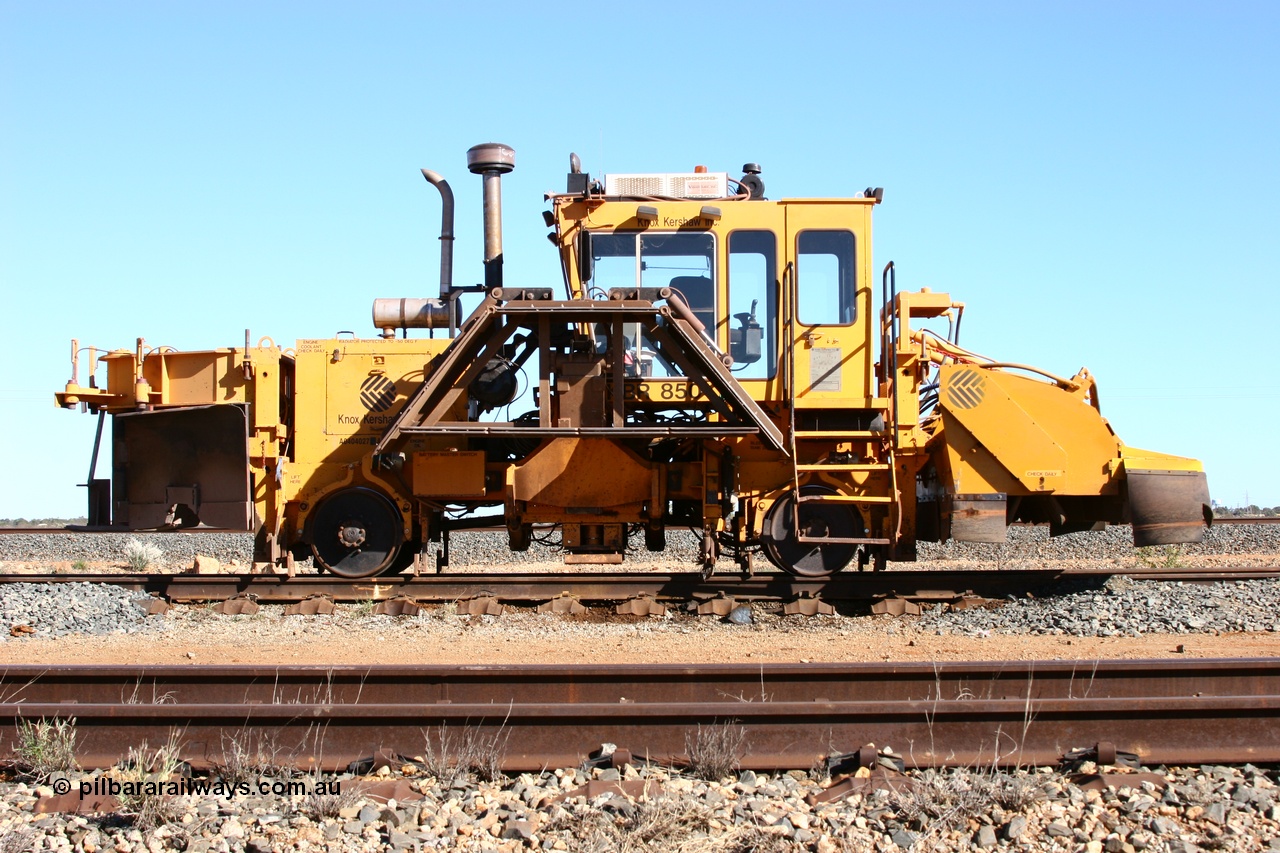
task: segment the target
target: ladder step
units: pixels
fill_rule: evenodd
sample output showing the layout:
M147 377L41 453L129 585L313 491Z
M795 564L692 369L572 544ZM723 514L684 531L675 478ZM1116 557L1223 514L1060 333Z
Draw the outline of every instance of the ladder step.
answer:
M887 545L891 544L890 540L886 538L847 538L825 537L811 537L799 536L796 541L803 544L857 544L880 545Z
M796 469L802 472L829 471L827 472L842 471L850 472L855 471L875 471L888 470L890 466L886 463L860 463L838 464L797 464Z
M888 504L893 502L893 498L886 496L858 496L836 495L800 495L798 498L801 503L859 504Z
M889 435L889 431L841 430L818 430L814 431L796 430L794 434L797 440L866 439L885 437Z

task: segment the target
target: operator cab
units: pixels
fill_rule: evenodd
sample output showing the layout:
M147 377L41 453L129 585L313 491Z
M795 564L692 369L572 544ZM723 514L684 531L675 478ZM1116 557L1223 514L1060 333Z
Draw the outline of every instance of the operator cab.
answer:
M871 362L870 208L880 200L873 192L853 199L766 200L758 164L746 164L742 179L697 168L693 172L609 175L597 181L582 173L575 157L566 194L549 196L555 207L546 220L557 229L550 237L560 249L570 298L610 299L622 292L657 301L667 288L688 306L706 341L729 365L729 371L756 400L794 398L799 406L872 407ZM666 360L638 323L627 323L624 332L628 376L679 379L686 373ZM608 331L597 326L591 333L601 354L610 345ZM788 369L794 372L795 389L784 388Z

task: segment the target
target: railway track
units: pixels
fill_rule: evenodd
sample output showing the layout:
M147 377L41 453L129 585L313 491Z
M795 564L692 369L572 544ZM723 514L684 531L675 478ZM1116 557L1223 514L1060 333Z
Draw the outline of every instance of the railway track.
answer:
M339 769L378 753L411 756L422 752L425 731L468 732L505 743L504 768L510 772L574 766L605 742L658 762L682 763L688 738L700 726L731 724L746 728L743 769L803 769L834 750L849 752L869 743L891 747L912 766L1054 764L1068 749L1108 742L1148 763L1270 763L1280 761L1280 661L1237 659L1198 661L1007 662L948 664L845 664L680 666L248 667L9 666L0 676L0 749L12 749L18 719L75 717L79 760L87 767L111 765L133 744L162 742L176 729L187 759L198 765L221 761L224 742L245 735L268 738L303 768Z
M212 527L198 527L148 530L137 531L125 528L111 527L93 527L78 525L61 527L0 527L0 535L27 535L40 534L63 535L107 534L174 535L235 534L249 535L250 531Z
M62 527L0 527L0 535L43 534L89 534L104 533L125 534L136 533L149 535L154 534L171 534L190 535L213 534L244 534L248 531L226 528L204 527L177 528L169 530L156 530L136 531L124 528L107 526L91 527L87 525L70 525ZM1280 516L1272 517L1263 517L1223 517L1214 519L1213 525L1267 525L1280 524ZM1019 527L1032 526L1018 522L1011 526Z
M175 603L212 602L247 596L260 603L291 603L321 595L337 602L381 601L404 597L423 604L487 598L506 603L530 603L560 600L590 604L642 599L663 602L721 603L722 610L727 602L860 602L896 599L925 603L1050 594L1055 586L1068 582L1100 584L1119 573L1138 580L1169 580L1200 583L1280 577L1280 566L1260 566L1210 570L1199 568L1056 569L987 571L959 570L844 572L825 579L803 579L779 573L704 576L697 572L664 573L640 572L531 574L465 573L420 576L402 575L351 581L329 575L303 575L292 578L257 574L219 575L173 574L0 574L0 588L7 583L102 583L147 593Z
M1260 524L1280 524L1280 516L1274 517L1229 517L1215 518L1213 524L1218 525L1222 524L1233 525Z

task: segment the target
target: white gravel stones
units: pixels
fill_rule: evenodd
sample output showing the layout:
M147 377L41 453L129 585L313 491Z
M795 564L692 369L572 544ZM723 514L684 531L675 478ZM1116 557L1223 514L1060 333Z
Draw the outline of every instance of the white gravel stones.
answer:
M117 565L122 572L127 571L126 549L130 540L155 545L163 555L161 564L151 571L183 570L191 566L196 554L210 555L223 563L235 563L243 567L252 562L252 534L116 533L52 533L9 534L0 535L0 570L4 563L73 563L80 560L86 563Z
M567 850L802 851L822 853L992 849L1127 853L1179 851L1280 851L1280 803L1276 770L1245 766L1173 769L1164 792L1140 787L1086 792L1052 770L1022 774L1038 796L1018 808L991 799L959 815L956 822L920 819L921 810L904 800L869 794L811 807L804 798L818 788L806 774L742 773L737 779L696 780L653 767L625 769L619 780L657 779L663 794L648 800L611 794L596 798L555 799L606 773L571 769L523 776L497 784L466 783L444 788L427 776L408 777L426 799L396 803L353 800L340 816L317 816L299 798L187 799L176 825L145 833L116 816L38 814L36 788L20 783L0 783L0 850L24 838L26 849L124 852L183 848L191 853L280 850ZM898 626L902 631L1110 636L1280 630L1280 581L1259 581L1211 585L1113 581L1101 590L1078 590L1047 600L1016 599L989 610L926 614L915 621L879 617L834 617L854 635L870 624ZM348 609L333 617L281 617L278 607L264 607L262 617L220 617L198 607L178 607L167 616L144 618L130 593L93 584L49 586L0 585L0 640L14 642L10 627L28 623L36 637L167 628L199 641L205 626L231 625L246 644L281 633L327 636L350 625ZM804 631L805 621L768 615L756 608L750 626L682 615L636 623L600 624L518 614L502 618L502 631L516 626L532 639L592 631L625 638L659 632ZM927 553L938 559L998 559L1008 567L1015 546L1031 561L1058 554L1133 561L1127 528L1049 540L1044 531L1015 527L1006 546L950 546ZM0 538L0 560L123 562L123 544L129 537L48 535ZM175 569L187 567L198 550L228 564L247 565L250 541L248 536L163 534L153 537ZM465 619L434 607L419 619L361 618L380 632L415 632L431 639L497 632L493 619ZM1280 552L1280 526L1223 526L1188 555ZM510 558L502 538L474 534L454 539L455 569L480 561L496 566ZM548 550L536 559L555 560Z
M1154 560L1163 559L1165 551L1160 548L1138 550L1133 547L1131 528L1127 525L1114 525L1102 530L1051 537L1046 526L1010 526L1005 544L966 543L951 541L944 543L919 543L918 552L920 560L958 560L1000 563L1008 568L1031 566L1047 560L1087 559L1092 560L1135 559L1140 553ZM1186 559L1221 555L1274 554L1280 551L1280 524L1220 524L1205 530L1202 543L1174 546L1179 557Z
M1168 768L1164 792L1151 785L1126 787L1122 776L1102 791L1081 789L1071 779L1049 768L1008 773L971 769L906 774L914 784L898 792L866 791L829 803L808 803L823 787L803 771L704 781L656 766L626 767L624 778L648 783L657 794L632 796L617 788L589 799L578 790L591 780L602 783L604 770L563 769L485 783L469 778L448 786L410 766L407 777L396 775L402 801L353 793L357 780L343 776L344 797L324 807L310 796L178 797L177 817L170 825L147 831L132 826L127 816L37 813L34 806L47 794L22 783L0 783L0 845L25 840L27 849L109 851L184 849L190 853L290 850L358 851L393 850L519 851L767 851L771 853L841 853L845 851L1092 850L1120 853L1216 850L1237 852L1280 850L1275 770L1246 767ZM976 798L969 791L1000 785L1003 796Z
M77 561L124 565L124 549L131 538L160 547L168 570L182 570L189 567L198 552L245 571L251 562L253 537L249 534L193 534L177 533L83 534L45 533L0 535L0 571L5 563L71 563ZM981 563L1008 568L1029 568L1060 560L1108 560L1137 561L1141 556L1133 547L1129 526L1114 526L1103 530L1050 538L1047 527L1010 527L1005 545L949 542L944 544L918 543L922 569L940 561ZM477 568L562 561L559 549L535 541L527 552L510 552L505 533L462 532L453 534L450 547L451 569L461 571ZM1178 547L1177 558L1189 561L1217 556L1280 553L1280 524L1260 525L1218 525L1205 532L1204 543ZM628 560L687 568L696 562L699 537L684 529L668 530L668 550L661 554L650 554L637 544L628 554ZM1165 559L1162 549L1142 553L1150 560ZM732 560L721 559L721 568L732 571Z
M984 637L995 635L1063 635L1073 637L1131 637L1148 634L1223 634L1243 631L1280 633L1280 581L1266 580L1215 584L1136 582L1114 577L1104 588L1064 590L1049 598L1017 598L982 609L952 612L933 609L916 618L833 616L851 635L876 632ZM416 620L362 616L348 608L333 618L317 617L303 623L282 616L279 607L263 606L261 616L248 621L214 615L205 608L178 606L164 616L146 618L133 602L143 597L114 588L88 584L45 586L19 583L0 586L0 641L160 630L216 641L230 631L246 642L270 642L301 632L327 636L356 622L367 629L398 634L417 628L412 641L419 644L426 635L484 637L489 631L487 620L458 619L448 607L432 607ZM507 615L491 630L538 639L591 634L624 642L637 633L721 634L736 630L807 631L814 622L775 614L769 606L754 606L736 614L741 626L675 611L666 618L633 625L547 618L520 611ZM98 548L120 560L130 535L39 534L27 536L0 536L0 547L23 550L15 544L27 540L23 557L45 561L73 556L78 548ZM178 545L231 562L248 558L248 536L159 534L147 541L157 542L172 563ZM1231 551L1246 538L1253 542L1280 534L1280 526L1237 525L1214 529L1209 547ZM1097 543L1099 536L1115 541L1113 532L1075 535L1050 542L1042 529L1015 528L1011 533L1025 553L1078 538ZM489 535L458 536L469 543L469 558L499 559L501 540ZM189 566L192 558L182 557L181 567ZM477 550L485 542L493 551Z
M87 583L52 584L10 583L0 585L0 641L9 641L21 637L59 637L74 634L100 635L163 629L164 616L148 617L138 604L147 595L107 585Z
M927 611L919 618L919 628L941 634L981 635L989 633L1089 636L1137 636L1150 633L1187 634L1253 631L1280 632L1280 579L1199 584L1173 582L1133 581L1119 577L1110 579L1103 589L1071 592L1040 599L1016 598L986 608L945 612L936 609Z
M557 618L517 608L500 619L459 617L450 605L431 606L415 617L374 616L359 607L345 604L334 616L284 617L282 605L262 605L260 614L250 619L216 614L201 606L175 606L165 616L145 617L136 603L146 596L103 584L0 584L0 640L165 630L193 639L205 635L212 641L231 632L246 641L279 639L302 631L326 635L355 624L380 635L412 633L416 644L428 635L461 638L515 633L533 640L589 635L622 639L651 633L718 634L734 631L805 631L816 625L831 627L833 620L850 633L884 632L987 637L994 635L1061 635L1075 637L1135 637L1150 634L1184 635L1247 632L1280 633L1280 579L1201 584L1128 580L1120 576L1098 589L1067 589L1043 598L1020 597L991 603L988 607L959 611L931 608L918 617L836 616L815 620L780 616L771 605L742 606L726 621L675 610L665 618L639 621L605 616L606 621Z

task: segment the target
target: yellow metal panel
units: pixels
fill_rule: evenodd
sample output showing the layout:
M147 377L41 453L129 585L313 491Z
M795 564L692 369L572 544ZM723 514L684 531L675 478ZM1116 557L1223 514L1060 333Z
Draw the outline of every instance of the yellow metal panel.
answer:
M896 293L898 316L904 318L908 317L925 318L943 316L952 306L952 302L949 292L937 292L923 289L919 291L904 291ZM900 335L900 339L906 338L906 335Z
M947 373L942 388L942 395L948 410L975 435L987 443L992 437L999 443L987 445L1012 475L1030 491L1055 491L1063 484L1068 464L1067 453L1009 393L992 371L964 367Z
M257 347L250 351L253 369L251 423L252 439L255 444L261 444L260 450L251 447L251 455L275 456L279 441L285 437L284 426L280 423L281 417L280 393L282 376L281 353L278 348Z
M956 493L989 493L1024 494L1025 490L984 444L967 429L948 411L943 411L945 452L938 461L939 475L947 485L949 491Z
M1126 446L1121 448L1121 455L1123 466L1126 471L1140 470L1145 471L1187 471L1198 472L1204 470L1201 462L1195 459L1176 456Z
M107 388L114 394L118 395L120 404L131 408L137 401L134 393L136 376L136 367L137 361L134 355L125 350L102 357L102 362L106 364L107 378Z
M407 381L402 388L394 365L388 365L388 356L351 353L329 367L327 382L327 401L324 431L330 435L353 435L360 432L378 436L392 422L413 388Z
M558 438L550 441L509 473L513 499L557 507L609 507L646 501L652 497L653 481L648 464L631 452L607 439Z
M353 463L369 450L422 381L425 366L450 343L448 339L310 339L297 342L295 385L296 458L300 462L340 461Z
M948 426L945 432L956 488L966 492L984 491L983 486L1011 493L1040 492L1075 495L1114 493L1118 487L1113 481L1114 463L1120 453L1120 443L1105 421L1085 399L1083 389L1069 390L1055 384L1000 370L968 365L944 365L940 370L941 385L939 402ZM989 459L1006 472L1009 480L990 468ZM953 429L958 422L969 437Z
M423 497L482 497L485 493L485 457L482 451L427 451L412 453L412 481L414 494Z
M167 352L148 355L144 367L144 374L154 390L160 390L165 404L190 405L245 399L243 370L234 370L238 359L231 349L201 352Z

